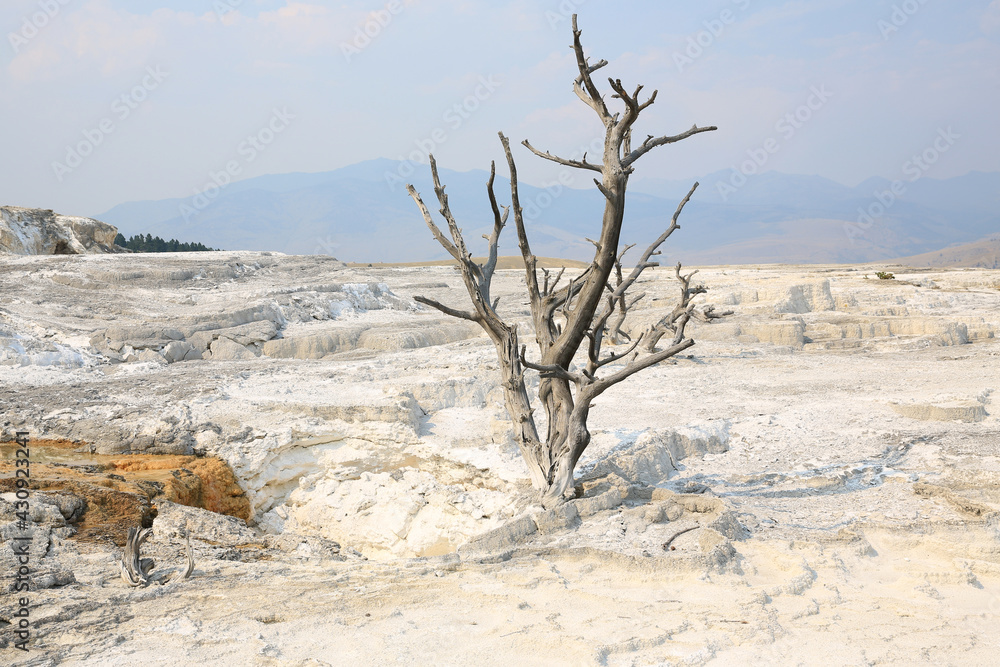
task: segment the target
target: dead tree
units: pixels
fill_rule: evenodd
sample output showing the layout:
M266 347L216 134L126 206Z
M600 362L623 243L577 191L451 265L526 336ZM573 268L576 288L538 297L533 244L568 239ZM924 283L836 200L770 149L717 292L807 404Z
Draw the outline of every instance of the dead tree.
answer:
M131 587L138 587L147 585L152 580L151 573L155 566L154 560L149 558L141 558L140 551L143 544L153 532L152 528L140 529L132 526L128 531L126 544L119 561L119 567L121 578ZM194 563L189 534L186 543L186 566L184 571L180 572L179 579L187 579L194 569ZM159 579L157 583L164 584L171 580L178 571L171 571Z
M602 356L602 345L610 318L628 307L627 293L645 269L658 264L650 260L678 225L677 219L696 188L697 182L679 205L667 230L647 248L629 274L617 273L614 287L608 281L624 255L618 252L624 216L626 185L638 159L653 149L717 128L693 126L685 132L657 137L650 135L633 149L631 131L641 112L655 102L655 90L644 102L639 99L641 84L630 93L619 79L608 79L613 95L625 108L612 114L591 75L608 64L606 60L590 64L583 50L575 14L572 19L573 45L578 72L573 84L575 94L593 109L606 129L602 163L563 158L536 149L526 140L522 144L533 153L555 163L600 174L593 180L606 201L593 262L580 274L559 288L562 272L550 283L547 271L540 286L536 259L530 248L519 199L516 169L507 138L499 133L510 173L511 206L500 209L493 188L496 167L492 163L487 191L495 222L488 238L488 256L482 265L474 261L451 210L432 155L430 160L435 192L450 238L439 229L413 185L406 186L434 236L458 263L474 310L461 310L418 295L415 299L448 315L478 323L493 341L499 358L506 407L514 426L515 436L535 487L542 492L542 503L549 508L574 495L574 468L591 439L586 423L592 402L611 386L690 347L695 341L684 337L684 321L678 321L674 345L642 356L636 351L645 336L637 336L625 350ZM537 362L528 361L516 327L497 315L498 300L491 298L491 282L496 268L499 236L512 210L524 266L534 334L540 357ZM543 441L538 432L524 378L525 368L540 372L538 396L547 416L547 432ZM586 341L586 362L577 370L573 365L574 357ZM620 322L615 320L613 337L620 338Z
M616 345L631 341L631 337L621 329L626 319L629 310L645 297L645 292L634 297L629 301L624 291L615 301L615 311L611 318L605 335L612 344ZM622 262L624 255L636 244L631 244L624 247L615 261L615 276L616 282L615 287L619 287L624 281Z
M674 332L673 346L678 344L683 337L684 328L689 320L693 318L706 322L732 315L734 311L728 310L719 312L711 305L707 305L700 311L696 310L696 304L692 301L698 294L702 294L708 291L704 285L690 286L691 278L698 272L696 270L684 276L681 272L682 264L678 263L675 268L675 273L680 285L681 298L673 310L649 328L644 334L645 342L643 346L645 351L653 352L660 339L668 332Z

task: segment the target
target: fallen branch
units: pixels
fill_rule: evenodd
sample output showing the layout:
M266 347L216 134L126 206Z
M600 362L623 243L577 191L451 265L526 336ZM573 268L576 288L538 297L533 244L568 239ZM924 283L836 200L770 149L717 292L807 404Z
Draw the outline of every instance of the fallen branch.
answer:
M694 530L700 528L700 525L696 525L679 531L672 536L664 543L662 547L664 551L670 550L670 546L675 539L681 535Z

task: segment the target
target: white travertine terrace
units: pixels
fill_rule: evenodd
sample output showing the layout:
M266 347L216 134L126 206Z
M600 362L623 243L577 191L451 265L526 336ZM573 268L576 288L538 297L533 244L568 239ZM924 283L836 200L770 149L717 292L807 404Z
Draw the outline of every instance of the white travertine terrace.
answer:
M736 311L722 322L691 324L692 354L638 375L601 396L591 415L594 439L577 470L584 497L549 512L537 505L506 421L492 344L477 329L415 304L415 294L464 306L460 275L450 267L353 268L329 258L244 252L0 258L0 429L91 442L99 453L207 453L229 462L252 502L251 526L167 503L144 550L180 563L184 526L193 526L196 570L166 595L129 596L113 569L113 555L61 538L59 500L39 501L39 531L50 541L43 562L54 585L34 594L39 608L62 619L36 627L60 662L232 660L232 664L305 664L324 655L358 664L490 662L501 650L510 661L613 665L811 663L820 655L847 665L861 662L987 664L996 656L1000 615L1000 342L1000 271L891 268L897 279L880 281L867 266L704 266L697 277L710 289L703 301ZM624 330L639 330L670 306L677 290L671 267L644 273L643 298ZM494 280L501 310L531 337L520 272L505 270ZM259 539L267 559L235 558L233 546ZM1 495L0 533L7 529L10 498Z

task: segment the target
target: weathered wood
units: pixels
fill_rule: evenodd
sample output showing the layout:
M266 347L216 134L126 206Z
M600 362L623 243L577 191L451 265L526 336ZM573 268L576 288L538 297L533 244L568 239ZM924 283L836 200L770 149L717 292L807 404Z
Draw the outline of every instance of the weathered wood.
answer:
M673 345L679 344L683 338L686 325L692 317L708 322L733 314L732 310L717 312L713 306L707 306L701 311L697 311L693 302L694 296L708 292L706 287L702 285L690 286L691 278L696 274L697 270L685 275L681 274L681 263L675 266L675 274L680 284L681 299L673 310L647 329L643 334L645 351L654 352L657 344L662 337L668 332L674 333Z
M126 544L119 561L120 574L125 583L132 587L139 587L148 583L150 573L155 565L153 559L140 559L141 546L152 533L152 528L140 529L132 526L128 531Z
M610 95L624 104L624 112L611 113L591 75L608 64L604 59L590 66L581 42L576 15L572 17L573 47L578 73L573 83L574 93L596 112L606 131L601 163L563 158L535 149L526 139L522 145L539 157L566 166L601 172L595 183L605 200L601 231L594 243L596 255L588 268L557 290L562 272L550 283L549 273L543 269L544 281L540 288L536 260L531 250L519 200L516 166L506 135L499 133L510 173L511 206L502 213L493 190L495 167L492 163L487 189L495 224L488 238L487 261L481 265L474 262L448 204L433 157L429 160L441 214L447 223L451 239L442 232L412 185L406 186L435 238L457 261L475 311L463 311L421 296L415 299L449 315L479 323L496 345L507 410L515 429L515 436L535 487L542 493L542 502L547 508L564 502L574 493L573 476L575 466L591 438L586 424L592 400L612 385L695 344L682 334L692 305L685 300L684 313L670 320L676 334L673 346L656 352L655 342L646 356L636 351L641 342L649 345L648 335L637 336L625 350L602 357L601 346L610 319L609 339L614 345L628 338L621 330L628 312L644 295L630 296L626 294L645 268L658 265L650 259L678 226L677 218L697 187L697 183L679 205L667 230L649 247L627 277L622 272L622 258L630 246L618 253L624 216L627 183L635 161L651 149L717 128L696 126L681 134L656 138L651 135L636 149L631 148L632 127L641 112L655 102L656 92L640 102L641 84L630 93L619 79L608 79L614 94ZM497 245L508 214L512 210L522 257L539 362L526 359L526 346L520 345L516 326L506 323L496 312L496 301L490 302L490 287L496 264ZM546 441L540 441L524 379L524 368L540 373L538 400L547 413ZM571 370L572 361L586 338L589 342L587 367L581 371ZM598 371L632 356L623 367L602 378ZM614 272L616 285L608 283Z
M153 529L149 528L141 529L137 527L131 527L128 532L126 543L119 560L120 575L124 582L131 587L138 587L147 585L155 579L150 575L155 566L154 559L141 558L141 546L152 535ZM194 569L194 561L189 534L186 541L186 567L177 579L182 580L188 578ZM177 571L168 573L160 579L157 583L164 584L173 579Z

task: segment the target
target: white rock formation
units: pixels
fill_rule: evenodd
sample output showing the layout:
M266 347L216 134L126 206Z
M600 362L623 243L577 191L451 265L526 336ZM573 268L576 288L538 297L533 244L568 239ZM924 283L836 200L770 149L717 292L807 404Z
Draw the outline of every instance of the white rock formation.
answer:
M115 252L114 240L118 232L114 226L89 218L59 215L50 210L32 209L9 206L0 206L0 252L27 255L62 255L104 253Z
M65 663L231 661L246 664L308 664L318 654L361 664L475 662L496 646L525 664L813 664L817 655L835 655L838 662L991 664L1000 604L1000 465L997 404L1000 315L1000 273L985 270L908 272L891 266L897 281L866 280L864 267L707 267L698 275L711 289L702 299L737 312L722 322L694 324L691 352L607 390L591 410L593 441L578 467L584 496L553 512L535 504L504 413L492 343L474 328L415 305L414 294L462 306L461 280L451 267L360 269L323 257L288 257L270 253L222 252L189 256L3 257L0 268L0 435L82 439L99 453L212 453L230 464L253 506L249 527L202 512L164 504L148 549L166 568L183 562L183 534L194 532L196 570L189 581L130 595L118 580L111 550L66 539L75 508L58 495L35 495L33 557L45 587L32 592L49 659ZM645 273L635 323L654 322L674 301L677 283L667 268ZM498 271L494 288L501 308L531 338L520 271ZM16 562L6 548L16 520L10 495L0 499L0 565Z
M678 471L681 461L690 457L700 458L707 454L720 454L728 451L730 421L725 419L700 425L691 425L677 429L649 429L642 431L634 441L626 441L600 457L593 465L584 467L580 472L590 477L613 473L626 480L650 486L664 485Z

